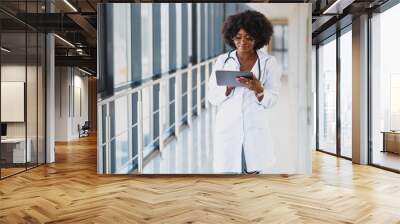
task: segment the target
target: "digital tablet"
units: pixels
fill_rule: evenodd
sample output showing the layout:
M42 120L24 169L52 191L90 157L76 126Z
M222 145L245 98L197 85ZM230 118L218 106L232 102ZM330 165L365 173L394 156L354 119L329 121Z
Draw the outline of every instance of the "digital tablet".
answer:
M239 77L252 78L253 76L251 72L247 72L233 71L219 70L221 71L216 71L216 77L217 85L220 86L241 86L243 85L236 81L236 77Z

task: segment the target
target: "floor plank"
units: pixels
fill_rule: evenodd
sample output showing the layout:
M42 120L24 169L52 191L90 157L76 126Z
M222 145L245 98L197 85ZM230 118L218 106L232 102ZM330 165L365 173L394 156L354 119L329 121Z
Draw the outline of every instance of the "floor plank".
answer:
M313 175L308 177L300 175L226 176L135 176L121 175L105 176L96 174L96 140L94 136L65 144L56 144L56 163L42 166L0 181L0 223L400 223L400 175L369 166L354 165L349 161L318 152L313 153Z

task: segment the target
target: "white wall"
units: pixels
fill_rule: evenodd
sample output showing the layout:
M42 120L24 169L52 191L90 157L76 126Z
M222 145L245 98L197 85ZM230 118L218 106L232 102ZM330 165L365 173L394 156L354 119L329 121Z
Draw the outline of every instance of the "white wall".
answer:
M83 125L84 122L88 120L88 78L84 76L84 74L75 68L69 67L56 67L55 100L55 127L56 131L55 136L55 141L69 141L78 138L78 124Z
M6 65L2 65L1 70L1 81L8 82L26 82L26 70L30 76L30 74L36 74L36 67L30 66L25 67L25 65L11 64ZM25 137L25 130L26 122L7 122L7 137ZM36 88L32 89L33 88L27 88L27 106L31 108L37 108L36 101ZM27 113L28 122L35 121L36 124L36 113ZM36 125L29 123L28 128L28 138L31 128L36 129ZM36 81L29 80L29 85L36 85ZM9 108L1 108L1 110L6 110ZM31 94L30 91L34 91ZM28 109L28 112L32 111ZM34 102L34 104L31 103Z
M20 113L26 114L26 120L24 117L21 122L5 122L7 125L7 137L12 138L24 138L26 135L29 140L33 161L36 161L37 152L39 154L38 158L40 163L44 163L44 153L45 147L44 136L45 132L44 127L45 123L44 110L44 77L41 66L36 66L14 63L12 64L3 64L1 67L1 82L24 82L26 88L24 89L20 89L20 94L24 94L26 90L26 94L22 107L17 108L5 107L3 106L1 109L3 113L13 113L13 110L23 110ZM9 97L6 95L2 95L2 98Z

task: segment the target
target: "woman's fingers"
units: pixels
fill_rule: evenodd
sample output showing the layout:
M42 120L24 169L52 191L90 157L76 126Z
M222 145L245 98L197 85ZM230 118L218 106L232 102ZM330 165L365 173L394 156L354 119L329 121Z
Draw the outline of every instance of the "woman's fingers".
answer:
M241 83L244 84L249 83L250 80L246 78L242 77L237 77L236 80Z
M250 89L251 85L251 81L253 80L247 78L241 77L237 77L236 80L240 83L246 87Z

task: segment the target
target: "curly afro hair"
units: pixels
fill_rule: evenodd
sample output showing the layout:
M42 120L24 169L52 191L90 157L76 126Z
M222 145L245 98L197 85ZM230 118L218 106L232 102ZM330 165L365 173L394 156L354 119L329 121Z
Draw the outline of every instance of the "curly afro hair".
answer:
M224 23L222 29L222 33L225 43L231 47L236 49L233 39L239 31L240 29L244 29L251 37L255 39L255 44L254 46L255 50L259 49L268 44L270 40L273 33L273 27L271 23L262 13L255 11L251 10L247 10L247 11L229 16Z

